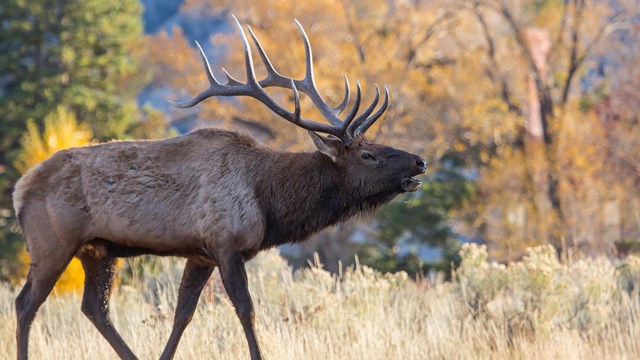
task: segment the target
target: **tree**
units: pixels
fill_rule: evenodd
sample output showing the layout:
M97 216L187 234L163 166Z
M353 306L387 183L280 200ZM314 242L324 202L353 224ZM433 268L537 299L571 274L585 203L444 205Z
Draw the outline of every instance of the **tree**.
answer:
M93 135L86 125L78 124L75 115L64 107L60 106L52 113L46 116L44 120L44 128L42 133L34 121L28 122L27 129L22 138L21 142L23 150L18 157L15 167L22 173L46 159L57 151L62 149L87 145L91 140ZM82 289L84 282L84 273L80 261L74 258L56 284L57 292L63 292ZM22 280L27 274L29 263L29 255L23 247L18 258L20 263L12 264L14 268L11 272L11 278L16 282Z
M0 68L3 74L9 74L2 81L3 96L1 102L3 124L14 133L13 142L5 138L2 149L15 149L15 140L24 128L25 121L32 118L41 123L45 115L62 104L75 112L80 119L85 119L99 140L122 136L130 125L137 120L135 98L142 84L137 63L131 54L141 43L141 7L137 1L122 1L116 6L104 1L64 1L40 0L28 2L12 1L0 11L3 29L0 39Z
M495 89L485 94L499 102L508 114L502 118L514 124L517 130L509 140L488 141L487 145L495 150L482 171L480 189L483 199L480 214L487 226L485 234L494 244L494 254L503 259L515 259L529 245L550 242L559 249L566 250L569 244L589 252L610 250L612 241L605 230L607 221L619 222L619 206L610 204L618 202L622 192L614 193L625 181L611 171L621 162L613 159L608 149L612 136L617 137L605 118L595 112L594 105L604 99L611 88L600 68L612 63L622 40L615 31L627 29L637 11L632 4L579 1L512 2L487 0L466 2L467 13L460 15L468 18L480 36L480 43L471 42L482 71Z
M0 246L3 262L15 256L15 251L20 248L18 229L14 222L10 193L19 173L13 164L20 151L20 140L27 127L28 120L39 126L43 125L45 117L63 105L89 126L98 140L122 137L139 118L135 100L146 76L140 70L136 53L141 42L141 6L137 0L120 0L116 5L104 0L81 1L77 0L40 0L28 1L10 0L0 6L0 94L0 214Z

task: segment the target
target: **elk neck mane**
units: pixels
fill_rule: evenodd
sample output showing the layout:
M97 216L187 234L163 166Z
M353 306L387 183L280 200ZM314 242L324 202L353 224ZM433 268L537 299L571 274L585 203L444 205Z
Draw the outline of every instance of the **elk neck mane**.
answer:
M266 224L265 236L261 248L266 248L286 243L300 242L319 230L345 221L357 215L370 215L381 205L389 201L399 193L395 189L367 196L361 184L350 182L344 170L337 166L331 159L317 151L298 153L271 151L269 157L257 169L257 178L254 186Z

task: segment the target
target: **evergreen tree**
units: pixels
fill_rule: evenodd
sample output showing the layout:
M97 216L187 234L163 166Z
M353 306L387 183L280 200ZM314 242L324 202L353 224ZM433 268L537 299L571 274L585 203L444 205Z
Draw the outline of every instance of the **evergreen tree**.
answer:
M474 182L460 173L461 163L454 157L448 156L443 159L438 171L424 178L422 187L417 193L402 195L397 199L379 210L376 216L377 230L374 242L365 245L359 250L361 262L383 271L404 270L412 274L432 268L449 272L451 263L456 261L460 238L451 227L451 213L473 199L476 189ZM422 260L422 251L428 247L441 252L438 260L431 262Z
M114 3L104 0L8 0L0 5L0 225L0 261L15 255L17 227L12 222L11 188L19 175L13 164L20 150L20 140L29 119L39 126L43 125L44 118L62 105L89 125L97 139L104 140L123 136L139 116L135 100L143 82L138 63L133 55L139 47L142 37L141 6L137 0L120 0Z

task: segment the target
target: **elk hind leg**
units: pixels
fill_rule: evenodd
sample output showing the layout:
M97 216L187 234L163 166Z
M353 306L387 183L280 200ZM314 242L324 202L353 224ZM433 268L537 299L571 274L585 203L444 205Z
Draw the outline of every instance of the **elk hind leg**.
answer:
M59 277L66 268L76 250L52 245L49 246L41 246L36 249L39 251L32 251L31 258L30 268L25 285L17 297L15 303L16 308L17 324L16 336L17 344L17 358L20 360L26 360L28 357L28 341L31 325L39 308L49 295Z
M225 289L235 309L244 331L249 347L251 360L261 360L262 356L255 333L255 316L254 309L248 286L248 281L244 263L245 259L241 253L236 252L228 254L222 254L217 257L221 278Z
M79 256L85 273L85 280L83 297L82 302L82 311L114 349L120 358L125 359L138 359L122 338L113 325L109 317L109 301L113 284L115 278L117 259L103 254L95 254L85 251Z
M160 358L162 360L168 360L173 358L178 344L183 333L186 327L190 322L194 314L199 297L206 283L214 269L214 266L198 265L189 259L185 266L180 286L177 303L173 328L170 337L164 350Z

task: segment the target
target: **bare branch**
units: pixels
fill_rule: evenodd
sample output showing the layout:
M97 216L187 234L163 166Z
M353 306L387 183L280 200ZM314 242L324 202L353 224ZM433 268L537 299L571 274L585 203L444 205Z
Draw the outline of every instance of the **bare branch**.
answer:
M579 43L582 14L584 9L575 4L574 7L574 23L572 27L571 42L571 51L569 64L563 87L561 102L563 106L567 104L570 89L575 75L583 64L600 44L605 39L611 34L616 31L624 28L623 24L625 21L623 11L619 11L608 19L605 25L600 28L593 39L579 55Z
M489 30L488 25L482 14L477 7L473 7L473 12L481 26L485 40L487 43L487 50L489 57L491 67L487 69L489 75L493 82L499 83L501 96L503 100L507 105L509 110L519 115L523 114L521 108L514 103L511 98L511 92L505 78L501 74L498 63L495 47L495 41Z

